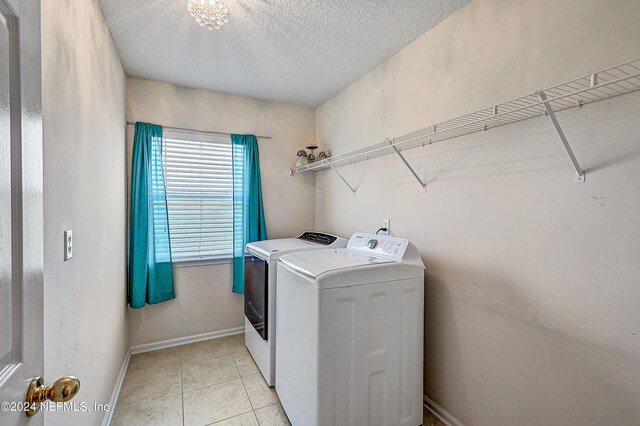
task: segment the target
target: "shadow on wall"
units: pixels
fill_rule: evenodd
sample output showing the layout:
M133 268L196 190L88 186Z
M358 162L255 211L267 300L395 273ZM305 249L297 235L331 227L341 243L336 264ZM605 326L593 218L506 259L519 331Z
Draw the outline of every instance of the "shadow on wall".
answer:
M444 407L467 426L480 425L510 425L517 418L520 425L552 424L585 424L582 419L590 419L589 424L609 424L613 418L618 425L635 425L640 414L640 361L632 350L574 328L556 328L550 319L511 283L484 271L466 269L458 265L460 281L454 285L432 274L426 274L425 282L424 383L425 394L442 406L443 400L456 402ZM542 388L555 390L546 394L533 390ZM468 393L475 394L473 405L469 405ZM536 383L529 383L532 374L536 374ZM501 407L500 412L495 412L495 406ZM501 395L501 401L496 401L497 395ZM448 271L456 266L447 265Z
M309 191L314 192L315 190L315 174L313 173L304 173L302 174L294 175L294 178L299 182L304 185L305 188Z
M423 150L414 157L421 160L417 166L425 173L432 173L431 180L445 180L517 173L558 169L573 170L565 151L562 147L560 139L547 118L543 116L507 126L450 140ZM634 93L586 106L580 112L570 109L557 113L561 124L578 159L586 173L593 172L621 163L632 161L640 156L640 146L619 155L606 155L610 153L598 151L605 145L584 146L584 140L591 136L599 133L604 134L599 141L603 144L610 140L612 134L608 134L602 129L615 129L623 126L627 122L635 120L640 109L640 93Z
M423 384L424 394L436 402L442 399L438 397L441 390L437 384L446 384L451 388L457 389L455 395L460 407L469 407L463 385L465 374L461 348L461 339L459 338L453 306L447 284L436 276L426 273L425 278L424 307L424 380ZM462 418L468 418L470 413L457 411L456 415ZM443 365L452 365L451 369L447 370L436 368Z
M416 148L403 151L404 155L418 174L429 186L438 181L468 180L483 177L506 175L521 175L533 172L571 173L573 168L558 136L547 117L542 116L482 132L475 133ZM622 153L604 148L621 137L610 130L629 125L640 111L640 93L632 93L588 105L578 112L573 109L557 112L558 119L581 166L587 174L596 172L609 167L634 160L640 157L640 145L627 149ZM414 178L394 155L389 158L363 162L341 168L341 173L345 174L352 185L376 191L388 186L417 185ZM381 176L379 168L371 164L385 164L385 175ZM601 135L596 141L595 135ZM319 189L323 190L322 181Z

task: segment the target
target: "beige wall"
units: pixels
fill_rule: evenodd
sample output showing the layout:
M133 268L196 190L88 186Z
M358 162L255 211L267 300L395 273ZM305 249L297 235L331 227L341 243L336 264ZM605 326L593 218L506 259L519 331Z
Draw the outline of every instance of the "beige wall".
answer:
M391 218L392 234L409 238L419 247L427 267L425 302L425 393L467 425L633 425L640 416L640 222L637 215L640 208L640 96L636 93L558 115L581 163L587 169L586 184L573 183L573 170L550 123L544 117L405 153L430 186L425 194L398 158L390 156L341 168L347 179L359 188L354 196L331 171L317 173L316 227L341 234L378 229L383 218ZM633 0L602 2L594 0L475 0L316 110L316 130L319 141L338 153L398 135L640 56L640 2Z
M271 136L271 140L259 139L261 171L267 227L269 238L288 237L313 228L315 196L312 183L289 177L287 171L295 162L295 152L313 140L314 109L262 101L201 90L190 89L169 84L139 79L127 79L127 121L145 121L163 125L193 129L210 130ZM244 324L242 297L231 292L231 265L224 264L200 267L175 268L176 299L137 310L129 310L130 342L132 346L240 327ZM128 153L132 149L133 127L128 126Z
M42 0L42 46L44 161L44 322L45 378L47 383L67 374L77 375L81 381L81 390L74 402L108 403L127 349L125 275L125 82L124 73L96 0ZM99 425L105 413L58 412L45 414L46 423L53 425ZM63 231L73 229L73 259L63 262Z

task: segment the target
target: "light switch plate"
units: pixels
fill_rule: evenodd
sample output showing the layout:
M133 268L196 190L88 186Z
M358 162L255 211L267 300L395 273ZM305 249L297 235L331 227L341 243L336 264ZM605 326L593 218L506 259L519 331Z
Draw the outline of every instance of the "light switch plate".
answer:
M64 232L64 260L66 261L72 258L72 232L71 230L67 230L65 231Z

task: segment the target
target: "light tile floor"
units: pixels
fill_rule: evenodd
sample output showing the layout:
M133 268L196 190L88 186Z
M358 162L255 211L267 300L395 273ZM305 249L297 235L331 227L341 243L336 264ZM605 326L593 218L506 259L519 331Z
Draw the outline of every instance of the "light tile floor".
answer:
M131 357L111 424L115 426L203 426L207 425L226 426L286 426L290 424L280 404L274 389L267 385L244 344L244 334L233 336L135 355ZM445 426L425 409L423 422L425 426Z
M111 424L115 426L151 425L156 426L202 426L206 425L227 426L286 426L290 424L280 404L274 389L267 385L244 344L244 335L240 334L132 356L125 377Z

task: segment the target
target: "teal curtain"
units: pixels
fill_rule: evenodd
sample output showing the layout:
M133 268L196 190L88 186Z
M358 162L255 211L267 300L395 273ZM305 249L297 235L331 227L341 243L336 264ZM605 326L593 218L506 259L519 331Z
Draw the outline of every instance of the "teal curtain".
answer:
M129 303L132 308L141 308L147 304L154 304L175 298L168 221L166 195L162 159L162 126L137 121L135 128L132 163L131 197L129 247Z
M233 292L244 294L244 255L246 243L267 239L260 174L260 165L257 138L253 135L232 135L232 136L233 174L233 204L234 216L233 225L234 231L233 258Z

